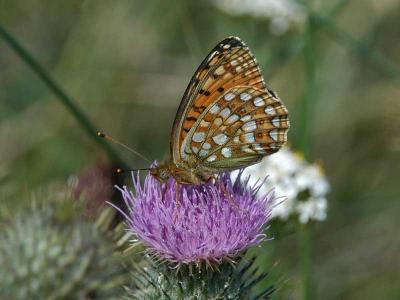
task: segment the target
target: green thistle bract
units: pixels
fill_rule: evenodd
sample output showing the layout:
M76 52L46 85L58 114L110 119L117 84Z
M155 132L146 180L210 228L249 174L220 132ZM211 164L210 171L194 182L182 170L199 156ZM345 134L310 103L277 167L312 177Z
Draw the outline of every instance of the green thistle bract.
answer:
M76 216L70 204L54 204L50 205L38 205L17 214L4 226L0 233L0 299L19 300L84 299L121 299L125 278L125 271L118 259L112 239L101 229L108 218L101 214L96 225Z
M213 269L204 267L200 268L192 268L188 265L180 266L179 271L172 269L165 263L157 265L149 258L149 266L145 268L139 266L132 275L133 283L128 292L131 295L125 298L128 300L137 300L141 299L152 300L168 300L172 299L183 300L227 300L225 299L244 300L269 299L275 290L274 286L268 285L262 287L258 284L266 279L268 273L260 273L258 269L254 267L255 258L248 260L245 258L237 259L234 264L227 262L220 264L217 269Z

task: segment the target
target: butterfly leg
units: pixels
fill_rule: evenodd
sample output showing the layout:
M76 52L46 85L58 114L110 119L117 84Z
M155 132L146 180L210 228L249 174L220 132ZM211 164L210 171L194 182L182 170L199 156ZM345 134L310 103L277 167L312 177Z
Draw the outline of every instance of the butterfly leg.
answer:
M173 219L173 222L175 225L178 217L178 211L180 207L180 199L179 186L178 181L176 181L175 188L175 207Z
M225 196L225 198L229 203L240 211L243 212L247 212L237 204L227 190L225 186L221 181L220 183L221 189L222 189Z

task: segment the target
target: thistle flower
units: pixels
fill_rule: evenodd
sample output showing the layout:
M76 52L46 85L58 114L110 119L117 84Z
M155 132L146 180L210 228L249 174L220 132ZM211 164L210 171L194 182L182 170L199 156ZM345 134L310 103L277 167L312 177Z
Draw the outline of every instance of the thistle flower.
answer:
M322 221L326 219L327 203L326 195L329 191L330 187L321 167L317 164L311 164L305 161L302 155L293 152L287 147L282 149L277 153L271 156L265 158L258 164L248 167L243 171L243 175L250 176L249 184L253 184L257 180L263 179L268 176L268 180L260 188L258 194L259 197L268 192L273 188L277 196L271 203L273 207L271 217L285 221L292 216L296 216L299 222L304 224L310 221ZM235 179L238 173L233 171L231 179Z
M181 265L194 263L198 265L204 262L208 264L215 262L219 263L226 259L235 257L238 253L252 245L256 245L265 239L263 228L269 219L270 211L270 202L274 199L273 192L257 199L255 196L258 190L257 185L247 189L240 181L240 174L233 183L228 174L221 174L215 182L210 182L201 186L185 185L176 184L176 180L170 179L166 184L161 184L152 176L148 174L142 187L137 176L133 176L134 193L128 190L126 186L119 189L128 208L128 212L125 216L128 228L154 253L161 259Z
M306 10L301 4L293 0L217 0L213 0L213 3L222 10L232 15L247 15L258 18L265 18L270 20L269 28L272 34L279 35L286 33L291 27L296 27L302 25L306 19Z

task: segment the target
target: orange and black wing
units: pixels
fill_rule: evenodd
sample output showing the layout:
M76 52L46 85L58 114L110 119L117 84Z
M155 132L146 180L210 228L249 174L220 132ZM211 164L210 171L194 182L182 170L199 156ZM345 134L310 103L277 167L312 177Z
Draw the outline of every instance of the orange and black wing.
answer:
M203 61L195 73L186 90L176 116L171 137L171 149L173 161L177 163L184 162L203 166L208 169L215 170L232 169L248 165L257 161L263 156L277 151L286 140L286 135L289 124L287 120L287 110L274 92L267 89L256 60L246 45L239 39L235 37L228 37L218 44ZM250 129L254 129L254 140L249 138ZM256 121L256 127L252 126Z

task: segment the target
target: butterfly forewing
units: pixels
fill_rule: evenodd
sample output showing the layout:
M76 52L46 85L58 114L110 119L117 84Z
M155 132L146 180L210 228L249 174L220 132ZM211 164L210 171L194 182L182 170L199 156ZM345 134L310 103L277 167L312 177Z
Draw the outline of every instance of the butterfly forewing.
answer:
M229 37L218 44L203 61L192 78L186 90L176 116L171 137L171 150L174 161L180 161L182 153L182 145L188 133L196 121L208 106L215 102L223 93L233 87L243 85L251 86L262 89L266 88L257 63L247 46L239 39L235 37Z
M171 140L172 159L176 165L185 166L199 170L215 172L243 167L257 162L264 156L276 152L286 141L286 137L289 126L287 110L276 94L267 89L256 61L246 45L237 38L231 37L224 40L215 47L201 64L190 82L179 108L174 124Z

